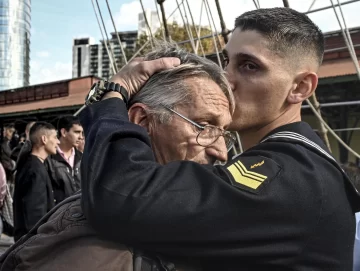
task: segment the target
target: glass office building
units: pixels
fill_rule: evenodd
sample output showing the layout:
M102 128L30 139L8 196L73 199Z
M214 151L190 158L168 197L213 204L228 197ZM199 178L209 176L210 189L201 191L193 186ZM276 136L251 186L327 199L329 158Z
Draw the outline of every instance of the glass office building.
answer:
M30 42L31 16L31 0L0 0L0 91L29 85Z

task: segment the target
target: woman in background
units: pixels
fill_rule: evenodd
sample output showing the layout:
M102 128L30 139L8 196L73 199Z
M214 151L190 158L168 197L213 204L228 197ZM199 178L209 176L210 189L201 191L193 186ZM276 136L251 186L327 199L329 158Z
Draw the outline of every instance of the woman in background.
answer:
M0 147L0 203L1 229L1 233L5 233L9 236L13 236L13 215L12 196L10 190L10 182L13 182L13 171L15 164L5 153L1 145Z

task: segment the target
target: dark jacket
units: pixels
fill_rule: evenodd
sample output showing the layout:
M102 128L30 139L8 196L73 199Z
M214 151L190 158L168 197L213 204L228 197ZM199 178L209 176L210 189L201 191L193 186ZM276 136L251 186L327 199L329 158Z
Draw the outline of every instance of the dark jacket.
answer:
M34 270L39 271L57 270L76 271L80 270L89 271L96 271L100 270L109 271L145 271L166 270L160 268L156 269L154 266L160 267L160 263L156 257L150 257L137 252L124 245L119 245L109 241L102 240L88 224L83 214L80 199L80 194L76 194L59 204L44 217L41 220L35 228L25 237L20 240L0 257L0 271ZM191 271L195 269L175 263L176 270L182 270ZM166 266L174 266L174 264L168 264Z
M26 140L23 145L22 145L19 153L17 157L16 164L16 170L19 170L26 161L28 156L31 153L32 149L32 145L30 141L28 140Z
M54 196L57 203L72 195L80 189L81 185L80 166L82 155L82 153L75 149L75 153L74 168L72 168L64 158L58 153L49 157L46 161L46 166L48 170L53 186L54 190Z
M33 226L54 206L54 200L51 182L45 167L43 163L35 156L29 155L21 169L19 169L16 175L14 196L13 200L14 210L14 239L17 240L30 231Z
M5 155L10 158L11 158L11 152L12 152L10 144L10 140L8 138L4 137L1 143L1 146Z
M23 147L25 143L19 143L11 152L11 157L10 157L12 160L17 161L22 148L23 148Z
M112 98L87 107L80 116L87 141L82 161L82 201L84 213L92 227L105 238L169 256L184 256L200 260L204 270L277 270L348 271L352 270L355 223L354 212L360 210L360 196L334 159L328 153L324 144L308 124L301 122L285 125L271 132L268 139L229 161L225 166L214 166L202 165L189 161L177 161L164 165L156 163L148 134L143 128L130 122L124 101Z

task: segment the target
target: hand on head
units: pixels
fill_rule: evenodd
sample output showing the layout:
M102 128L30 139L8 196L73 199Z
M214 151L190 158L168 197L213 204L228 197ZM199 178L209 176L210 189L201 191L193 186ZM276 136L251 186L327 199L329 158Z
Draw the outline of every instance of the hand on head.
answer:
M118 73L113 76L110 80L112 82L118 83L122 86L128 91L129 97L131 97L138 92L141 88L152 75L163 70L170 69L179 65L180 65L180 59L173 57L167 57L165 58L161 58L154 60L147 61L142 58L136 58L123 67Z

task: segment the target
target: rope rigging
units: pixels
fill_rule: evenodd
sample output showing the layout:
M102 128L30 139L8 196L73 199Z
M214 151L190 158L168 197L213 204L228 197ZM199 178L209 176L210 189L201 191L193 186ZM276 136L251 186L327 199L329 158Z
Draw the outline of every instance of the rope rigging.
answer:
M177 6L178 4L178 9L184 25L184 27L187 33L190 40L190 43L193 50L195 53L195 46L193 40L193 38L191 34L191 30L189 30L189 24L187 24L185 20L178 0L176 0ZM183 1L182 2L183 4Z
M212 26L210 15L211 15L211 11L209 11L210 7L208 4L207 0L202 0L204 1L205 9L207 16L209 24L210 30L211 30L211 34L213 41L216 52L218 63L221 68L222 68L222 65L218 49L216 40L214 34L214 32ZM215 30L215 35L218 36L216 29ZM214 25L215 27L215 24Z
M117 31L115 23L113 19L112 13L109 5L108 0L106 0L107 5L108 9L111 19L112 23L114 27L115 32L120 46L120 48L126 65L128 63L126 55L123 47L122 42L120 38L119 32Z
M111 66L112 70L113 68L113 73L116 74L116 70L110 54L109 50L107 46L107 41L106 41L100 24L96 10L94 3L94 0L91 0L94 11L97 21L100 31L101 35L103 39L104 43L109 59Z
M166 37L163 24L162 25L161 20L158 7L157 4L157 0L153 0L155 1L155 5L158 19L160 23L160 27L162 34L164 42L165 40L166 42Z
M353 43L351 37L351 36L347 27L345 19L342 11L342 7L339 1L340 0L337 0L344 27L342 25L338 15L336 11L335 4L334 6L333 0L330 0L336 17L344 38L344 40L349 51L350 55L355 67L358 77L359 81L360 79L360 69Z
M98 9L100 17L102 23L106 38L107 39L103 41L108 44L110 49L111 57L113 60L113 64L115 72L114 74L117 73L117 69L116 60L111 44L107 33L106 28L102 15L101 10L99 5L98 0L96 0L96 2Z
M147 18L145 10L143 4L142 0L139 0L143 11L144 21L145 19L145 24L146 24L149 31L150 37L150 42L152 49L154 45L154 39L152 31Z

